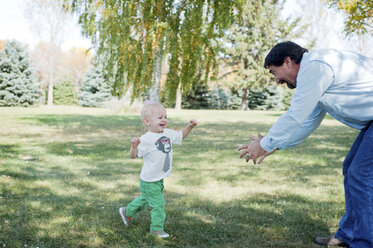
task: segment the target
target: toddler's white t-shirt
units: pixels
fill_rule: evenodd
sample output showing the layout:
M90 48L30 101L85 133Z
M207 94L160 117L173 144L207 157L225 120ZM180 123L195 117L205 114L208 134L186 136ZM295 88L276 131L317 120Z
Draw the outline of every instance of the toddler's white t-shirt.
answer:
M143 158L143 166L140 175L141 180L148 182L158 181L166 177L171 176L172 160L173 155L172 144L181 145L182 141L182 131L177 131L169 129L164 129L163 133L159 133L149 132L149 131L140 137L140 143L138 147L138 157Z

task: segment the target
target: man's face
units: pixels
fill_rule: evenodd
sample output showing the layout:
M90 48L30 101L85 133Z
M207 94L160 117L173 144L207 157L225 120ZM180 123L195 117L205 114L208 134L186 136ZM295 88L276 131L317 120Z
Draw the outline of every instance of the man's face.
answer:
M276 66L272 65L268 66L270 73L274 75L276 83L281 84L282 84L286 83L287 87L291 89L297 88L296 87L296 80L299 68L299 65L294 62L289 58L287 58L281 66Z

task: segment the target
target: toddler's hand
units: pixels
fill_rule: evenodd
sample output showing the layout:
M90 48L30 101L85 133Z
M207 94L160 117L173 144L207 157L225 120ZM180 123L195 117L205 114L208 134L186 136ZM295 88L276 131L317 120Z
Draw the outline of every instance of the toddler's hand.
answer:
M191 119L189 122L189 125L193 128L197 125L197 121L195 119Z
M132 147L136 148L140 143L140 138L138 137L134 138L131 140L131 143Z

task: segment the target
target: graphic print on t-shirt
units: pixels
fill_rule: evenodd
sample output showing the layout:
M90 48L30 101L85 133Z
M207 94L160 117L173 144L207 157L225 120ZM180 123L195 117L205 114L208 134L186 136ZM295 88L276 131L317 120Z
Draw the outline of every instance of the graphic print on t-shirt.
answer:
M163 171L166 172L169 170L170 166L169 152L170 152L172 147L171 146L170 140L168 137L164 136L163 136L157 140L155 144L158 150L163 151L161 152L166 153L166 156L164 164Z

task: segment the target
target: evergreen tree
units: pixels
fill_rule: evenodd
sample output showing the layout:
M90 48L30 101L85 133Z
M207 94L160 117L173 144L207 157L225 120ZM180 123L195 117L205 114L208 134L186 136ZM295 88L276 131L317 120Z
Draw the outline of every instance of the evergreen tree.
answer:
M225 90L220 87L220 85L219 84L216 88L211 90L208 95L209 103L209 108L212 109L228 109L229 97L225 91Z
M4 49L0 51L0 106L28 106L37 103L41 93L40 87L38 83L36 83L32 75L32 70L30 66L30 58L25 46L16 41L11 41L5 44Z
M205 109L209 108L209 104L208 97L209 94L208 87L203 81L201 81L189 91L189 93L184 96L183 95L182 107L186 109Z
M111 90L102 73L102 66L92 66L88 71L86 75L83 80L83 84L79 96L79 105L86 107L102 107L104 103L110 99L111 94Z
M296 27L296 21L283 20L280 15L283 4L281 1L265 0L256 0L254 1L247 1L243 9L242 19L241 23L234 24L232 28L227 33L226 38L222 44L224 57L223 59L228 68L228 72L224 74L223 78L230 77L230 87L236 90L241 89L242 93L242 104L241 109L246 110L248 107L248 99L251 88L265 87L271 79L271 75L263 66L265 56L273 45L284 38L290 38L291 31Z
M250 109L263 110L282 110L285 108L283 103L284 93L284 88L278 85L274 84L273 84L264 88L260 88L252 89L251 93L249 97L249 105Z

